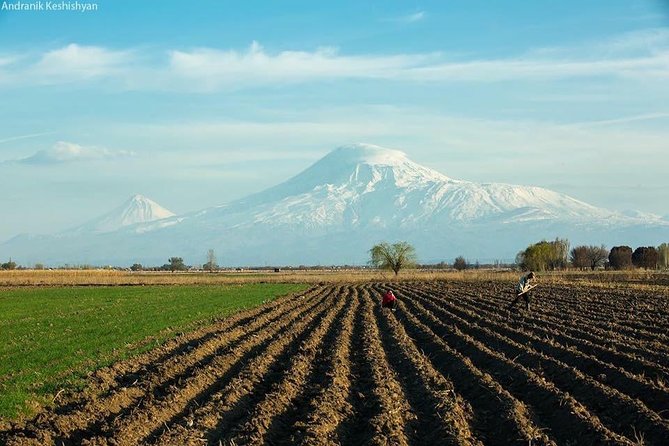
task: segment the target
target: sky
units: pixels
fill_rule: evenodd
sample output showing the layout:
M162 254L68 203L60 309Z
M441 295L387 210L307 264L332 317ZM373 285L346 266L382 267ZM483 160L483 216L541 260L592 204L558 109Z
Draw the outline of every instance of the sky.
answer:
M542 186L611 210L634 210L669 215L669 2L657 0L501 1L466 0L432 1L234 1L100 0L93 11L50 11L0 10L0 188L0 241L21 233L52 233L74 227L114 208L136 193L144 194L177 214L220 204L269 187L296 174L338 146L361 141L403 150L411 159L456 179Z

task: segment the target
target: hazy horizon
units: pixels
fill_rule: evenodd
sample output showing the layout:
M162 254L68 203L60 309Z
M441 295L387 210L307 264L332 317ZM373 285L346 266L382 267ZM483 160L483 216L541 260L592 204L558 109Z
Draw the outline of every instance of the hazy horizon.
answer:
M174 212L183 213L230 201L285 181L340 145L364 142L400 149L416 162L456 179L538 186L564 193L593 205L619 211L633 209L667 216L669 116L669 12L662 1L564 2L544 5L513 1L500 5L478 2L367 3L351 2L323 5L297 1L281 3L161 2L160 9L134 2L106 0L93 12L0 11L0 120L0 180L5 193L0 196L0 241L21 233L51 233L78 225L112 209L134 194L141 193Z

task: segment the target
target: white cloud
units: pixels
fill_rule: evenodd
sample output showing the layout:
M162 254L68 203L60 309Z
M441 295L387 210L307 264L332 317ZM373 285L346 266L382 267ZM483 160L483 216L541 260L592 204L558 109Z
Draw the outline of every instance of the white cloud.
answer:
M199 81L202 88L214 88L256 84L302 82L317 79L352 78L377 78L398 77L407 68L421 65L437 60L438 54L426 54L378 56L374 55L352 56L339 55L337 48L328 47L320 48L312 52L304 51L284 51L273 54L267 53L259 43L253 42L247 51L239 52L234 50L224 51L209 48L190 51L170 51L169 56L169 69L175 77Z
M9 163L16 163L34 165L50 165L82 161L105 160L134 156L133 152L124 150L116 151L103 148L82 146L74 143L59 141L50 148L39 151L28 157L12 161Z
M43 54L37 62L29 70L44 83L50 83L61 80L72 81L117 75L122 71L129 69L133 52L129 50L119 51L93 46L83 46L75 44L70 44L65 47L49 51Z
M669 80L669 31L651 29L623 35L603 42L587 42L580 46L557 48L536 48L514 57L453 59L441 53L379 54L347 55L332 47L323 47L312 51L298 50L270 52L254 41L246 50L203 48L184 50L173 50L157 54L144 49L113 50L106 48L73 44L41 54L37 58L21 57L21 63L14 62L17 56L3 56L4 66L0 60L0 84L13 86L70 83L88 84L101 80L108 80L121 89L205 92L340 79L372 79L430 83L473 82L483 83L603 77L638 81ZM424 17L424 13L420 12L409 16L414 21Z

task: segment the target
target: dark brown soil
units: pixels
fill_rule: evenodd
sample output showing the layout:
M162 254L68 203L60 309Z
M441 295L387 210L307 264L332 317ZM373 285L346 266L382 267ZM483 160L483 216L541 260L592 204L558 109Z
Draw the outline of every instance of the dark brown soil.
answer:
M665 296L561 285L540 287L530 313L519 309L506 311L511 295L498 283L407 282L399 284L379 283L315 287L302 294L290 296L182 336L153 351L95 373L85 391L63 397L58 406L0 432L0 444L11 446L36 445L296 445L449 445L669 445L669 303ZM379 307L380 295L391 286L400 300L396 313Z

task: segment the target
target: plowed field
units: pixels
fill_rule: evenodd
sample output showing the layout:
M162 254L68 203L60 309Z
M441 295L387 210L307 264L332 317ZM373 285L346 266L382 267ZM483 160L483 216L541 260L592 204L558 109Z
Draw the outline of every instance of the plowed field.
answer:
M183 336L144 355L103 370L92 377L89 388L26 423L18 424L0 434L0 445L240 445L244 444L303 445L345 444L440 445L448 444L669 445L669 303L665 296L622 290L592 290L578 286L557 285L540 287L530 313L519 308L509 313L504 309L512 297L507 287L494 283L415 283L317 286L302 294L281 299ZM390 285L400 300L396 313L379 308L380 294Z

